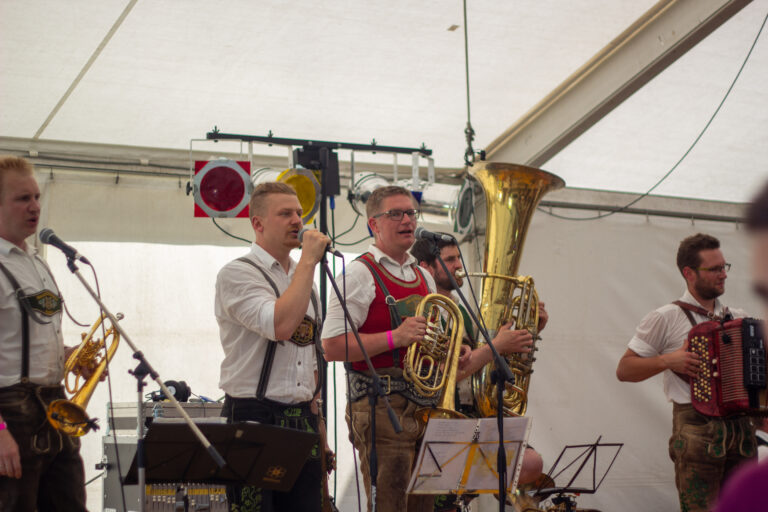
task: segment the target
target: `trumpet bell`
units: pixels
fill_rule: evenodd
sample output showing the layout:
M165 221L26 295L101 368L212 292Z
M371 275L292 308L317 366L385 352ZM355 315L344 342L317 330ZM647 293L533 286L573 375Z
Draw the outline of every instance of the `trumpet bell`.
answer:
M84 408L68 400L63 399L59 399L50 403L46 412L49 422L58 430L66 434L74 437L78 437L82 436L93 429L99 429L95 422L90 418Z
M48 420L54 428L70 436L79 437L94 429L98 429L95 420L88 417L86 410L87 405L99 381L105 373L109 361L113 358L118 346L120 337L117 328L113 325L105 331L103 340L93 338L96 332L106 318L106 314L102 313L90 330L88 334L83 334L81 344L74 350L65 363L65 373L64 380L67 391L74 394L69 400L63 399L55 400L48 405L46 412ZM84 376L84 371L90 373L81 385L80 378ZM74 386L70 386L69 380L70 376L74 376L75 380ZM115 318L119 320L123 318L122 313L118 313Z

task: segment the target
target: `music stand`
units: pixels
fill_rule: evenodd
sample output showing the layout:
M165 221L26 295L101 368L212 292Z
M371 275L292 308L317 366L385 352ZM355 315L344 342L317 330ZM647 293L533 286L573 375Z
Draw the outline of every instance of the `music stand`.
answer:
M174 419L157 418L149 427L144 442L146 462L146 483L182 482L199 483L211 483L227 485L244 484L280 491L287 491L291 489L313 447L320 440L317 434L252 422L240 422L231 424L199 423L199 428L222 455L226 462L225 468L219 468L186 425ZM137 484L137 461L135 456L123 483Z
M594 494L602 483L615 461L624 443L600 443L602 436L599 436L595 443L579 445L566 445L557 458L548 473L549 478L542 479L541 484L532 494L543 499L555 494L559 495L551 500L554 502L566 504L564 510L570 511L575 504L570 498L563 496L567 493L576 494ZM598 481L597 475L598 461L598 447L611 448L617 449ZM582 472L588 465L591 460L591 478L579 478ZM563 485L557 486L558 478ZM584 479L590 481L583 484ZM561 468L557 467L563 461Z
M499 494L497 465L498 427L496 418L466 419L431 419L427 426L415 468L411 477L408 492L414 494L453 494L459 496L466 494ZM514 492L521 468L530 427L530 419L525 417L504 418L504 441L509 479L507 486L508 492Z

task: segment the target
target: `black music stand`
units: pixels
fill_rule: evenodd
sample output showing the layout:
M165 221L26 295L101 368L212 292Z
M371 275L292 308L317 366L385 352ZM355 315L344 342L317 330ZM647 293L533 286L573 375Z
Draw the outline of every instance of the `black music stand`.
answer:
M240 422L231 424L199 423L198 426L227 462L225 468L219 468L186 425L175 421L164 421L157 419L149 426L144 442L146 462L146 483L180 482L201 483L213 483L225 485L245 484L280 491L287 491L291 489L313 447L320 440L317 434L252 422ZM128 484L137 484L137 461L135 456L123 483Z
M547 478L542 479L538 487L532 494L541 499L552 496L552 502L556 505L562 505L562 510L569 512L575 511L576 502L566 495L594 494L602 483L613 465L624 443L601 443L602 436L599 436L595 443L580 445L565 445L549 472ZM598 447L616 451L601 459L598 455ZM586 469L586 477L582 477L582 472Z

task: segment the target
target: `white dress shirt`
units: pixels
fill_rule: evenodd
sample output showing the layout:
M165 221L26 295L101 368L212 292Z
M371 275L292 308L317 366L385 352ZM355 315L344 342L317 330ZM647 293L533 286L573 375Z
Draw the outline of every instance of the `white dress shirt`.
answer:
M248 263L234 260L222 268L217 277L215 303L215 312L225 357L221 365L220 386L229 396L240 398L255 398L268 343L275 339L274 312L277 298L273 289L261 272ZM301 347L289 341L282 341L277 348L265 397L283 403L296 403L311 400L316 386L314 373L317 368L314 343ZM296 268L296 262L291 258L289 273L285 272L280 263L257 244L253 244L250 253L246 256L267 272L281 293L289 287ZM305 313L311 318L316 318L311 300Z
M64 348L61 330L61 311L50 317L40 314L38 318L51 323L41 324L29 317L30 360L29 365L29 377L31 382L42 385L53 385L60 384L63 377L64 361ZM0 271L0 387L6 387L20 382L21 375L22 327L21 310L12 285L5 274ZM37 250L28 243L26 251L0 237L0 261L7 268L17 281L26 295L34 294L47 289L58 296L59 291L46 264L37 254Z
M346 265L346 304L354 325L359 328L366 320L369 308L375 297L376 286L374 278L366 264L355 260ZM401 264L385 254L374 245L370 245L368 250L373 256L375 261L381 265L394 276L405 281L412 281L417 278L411 265L417 264L416 259L409 254L405 262ZM335 294L331 294L322 334L322 338L330 338L345 333L344 313ZM436 290L434 280L429 271L421 270L431 294ZM337 276L335 280L340 290L344 292L343 276Z
M680 307L674 304L667 304L646 315L636 329L635 334L628 344L628 348L642 357L652 357L676 351L682 347L692 326L686 315ZM668 400L681 404L691 403L690 394L690 384L670 370L664 370L663 375L664 390ZM679 300L703 308L687 289L684 294ZM726 308L716 299L714 311L715 315L720 316L724 314ZM743 310L729 309L735 319L747 316ZM691 312L697 323L709 320L706 316L697 313Z

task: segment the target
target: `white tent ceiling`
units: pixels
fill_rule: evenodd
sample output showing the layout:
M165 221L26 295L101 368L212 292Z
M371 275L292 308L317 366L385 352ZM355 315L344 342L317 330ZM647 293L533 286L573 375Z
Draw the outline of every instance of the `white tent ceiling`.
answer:
M434 151L435 163L442 168L461 168L465 146L466 103L462 7L460 1L370 1L338 0L326 2L234 1L80 1L4 0L0 5L0 136L28 140L32 150L36 140L182 149L217 125L223 132L328 140L416 147L423 143ZM569 186L635 192L646 191L679 160L709 120L741 66L768 10L768 0L755 0L541 167L562 176ZM468 0L468 18L472 123L477 134L475 150L487 146L588 60L657 3L652 0L508 1ZM768 172L768 44L763 33L727 101L695 149L654 194L744 202Z

